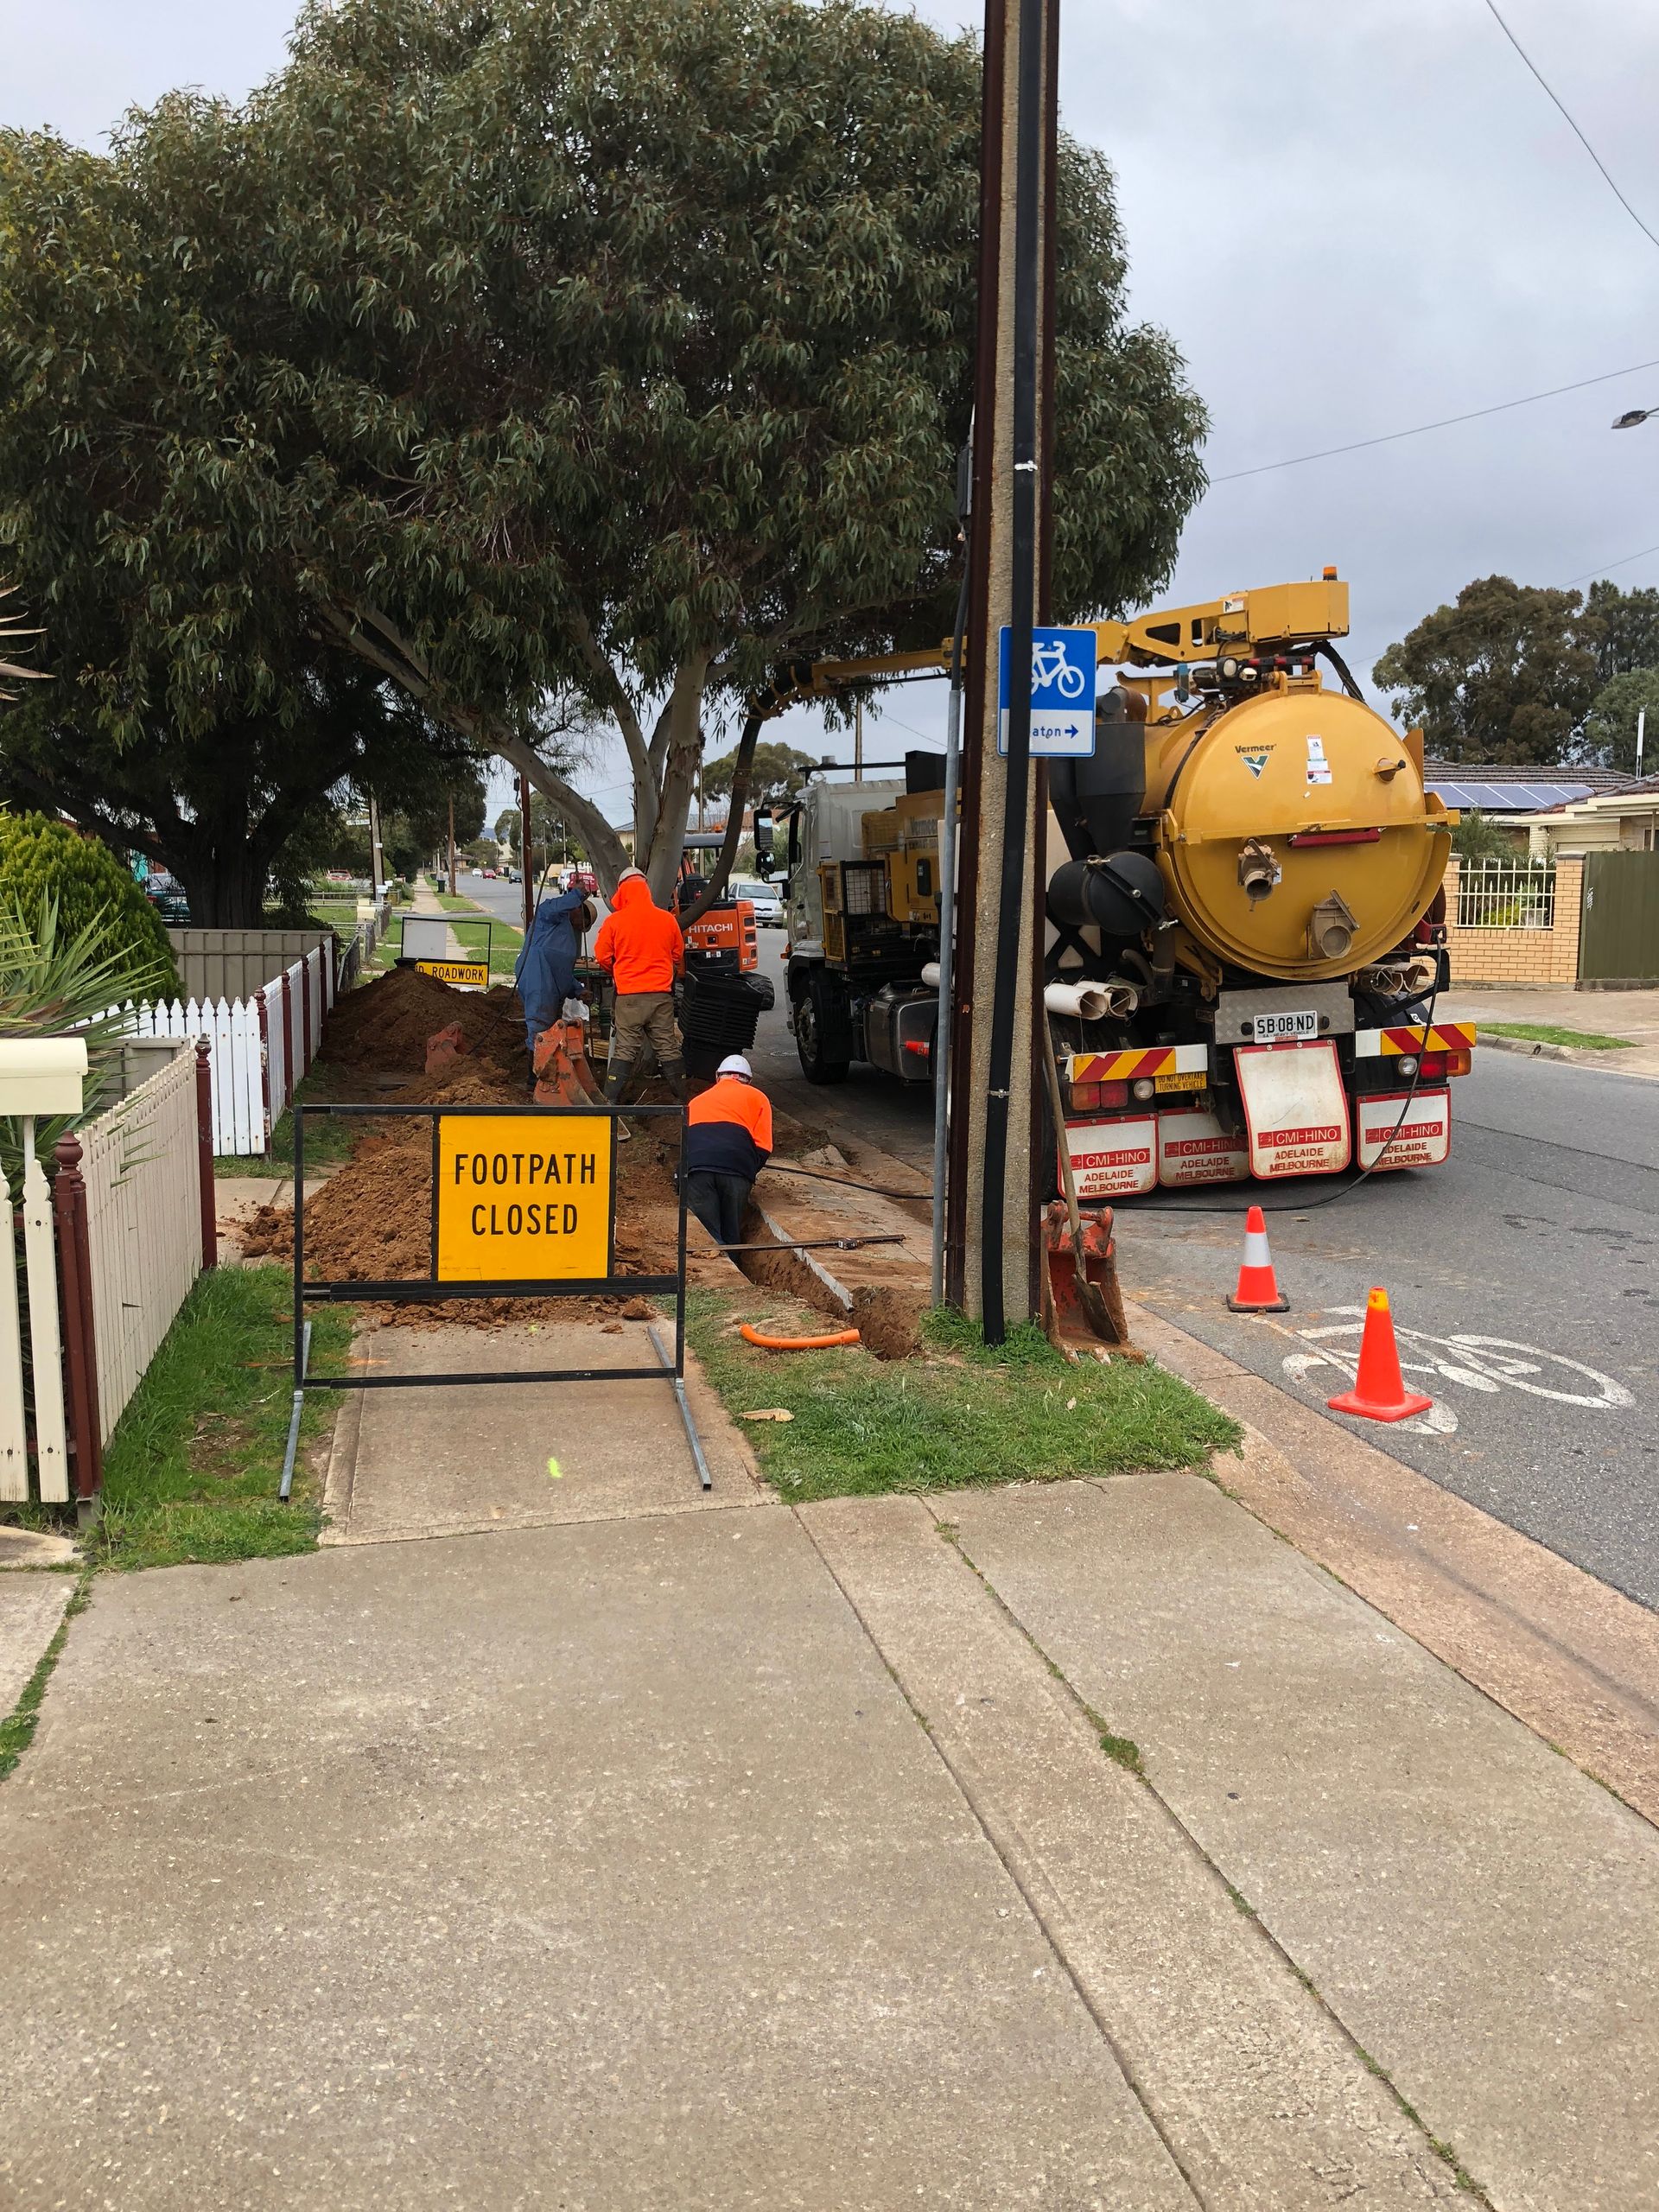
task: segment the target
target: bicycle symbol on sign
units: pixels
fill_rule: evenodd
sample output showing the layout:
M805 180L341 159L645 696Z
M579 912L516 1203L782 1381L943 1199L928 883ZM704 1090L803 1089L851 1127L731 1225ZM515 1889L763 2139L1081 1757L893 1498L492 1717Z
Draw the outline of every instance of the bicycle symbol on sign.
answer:
M1506 1387L1563 1404L1605 1410L1630 1408L1636 1401L1625 1386L1580 1362L1512 1340L1460 1332L1441 1338L1396 1325L1402 1372L1429 1393L1447 1382L1491 1395ZM1299 1331L1295 1333L1320 1349L1287 1356L1282 1363L1287 1379L1301 1384L1319 1367L1335 1370L1351 1389L1357 1372L1363 1319ZM1436 1395L1429 1412L1401 1426L1424 1433L1452 1434L1459 1429L1458 1415ZM1335 1314L1363 1315L1361 1307L1339 1306L1325 1309Z
M1086 681L1084 671L1068 659L1064 644L1058 640L1033 643L1032 664L1032 687L1033 693L1054 686L1064 698L1077 699L1083 696Z

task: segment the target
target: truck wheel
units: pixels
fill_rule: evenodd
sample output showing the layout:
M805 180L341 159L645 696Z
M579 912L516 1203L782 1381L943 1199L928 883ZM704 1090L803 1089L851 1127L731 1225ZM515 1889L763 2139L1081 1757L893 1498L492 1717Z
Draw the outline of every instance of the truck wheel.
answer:
M810 986L797 1003L795 1014L795 1033L800 1064L806 1080L820 1085L844 1082L849 1073L850 1063L848 1059L831 1059L826 1056L823 1044L824 1018L820 989Z

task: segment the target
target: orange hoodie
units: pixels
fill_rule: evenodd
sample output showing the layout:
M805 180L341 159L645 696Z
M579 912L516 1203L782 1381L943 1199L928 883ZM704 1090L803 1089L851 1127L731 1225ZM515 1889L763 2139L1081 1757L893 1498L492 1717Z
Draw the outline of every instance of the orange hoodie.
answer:
M683 937L676 917L655 904L645 880L632 876L618 885L610 912L594 942L594 958L611 972L619 995L639 995L670 991L684 965Z

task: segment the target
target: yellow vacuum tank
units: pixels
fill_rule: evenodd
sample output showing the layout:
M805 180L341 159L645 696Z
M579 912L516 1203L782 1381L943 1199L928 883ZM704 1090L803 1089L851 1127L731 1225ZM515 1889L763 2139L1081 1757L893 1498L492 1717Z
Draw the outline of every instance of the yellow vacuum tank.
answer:
M1418 763L1395 730L1370 708L1345 694L1293 683L1219 710L1195 731L1194 719L1147 728L1147 809L1161 802L1158 861L1175 912L1200 943L1228 963L1269 976L1309 980L1340 976L1386 954L1406 938L1430 906L1446 865L1450 823L1439 799L1425 791Z

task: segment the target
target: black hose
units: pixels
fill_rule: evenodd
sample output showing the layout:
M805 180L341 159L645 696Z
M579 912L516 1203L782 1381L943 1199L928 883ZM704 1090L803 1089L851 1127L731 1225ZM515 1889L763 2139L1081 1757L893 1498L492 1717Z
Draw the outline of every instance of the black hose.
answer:
M1029 809L1031 681L1036 571L1038 499L1039 210L1042 177L1043 11L1035 0L1026 0L1020 10L1017 60L1014 292L1009 705L1003 834L984 1137L981 1233L981 1306L984 1342L993 1347L1006 1340L1003 1220L1021 924L1024 918L1026 848Z

